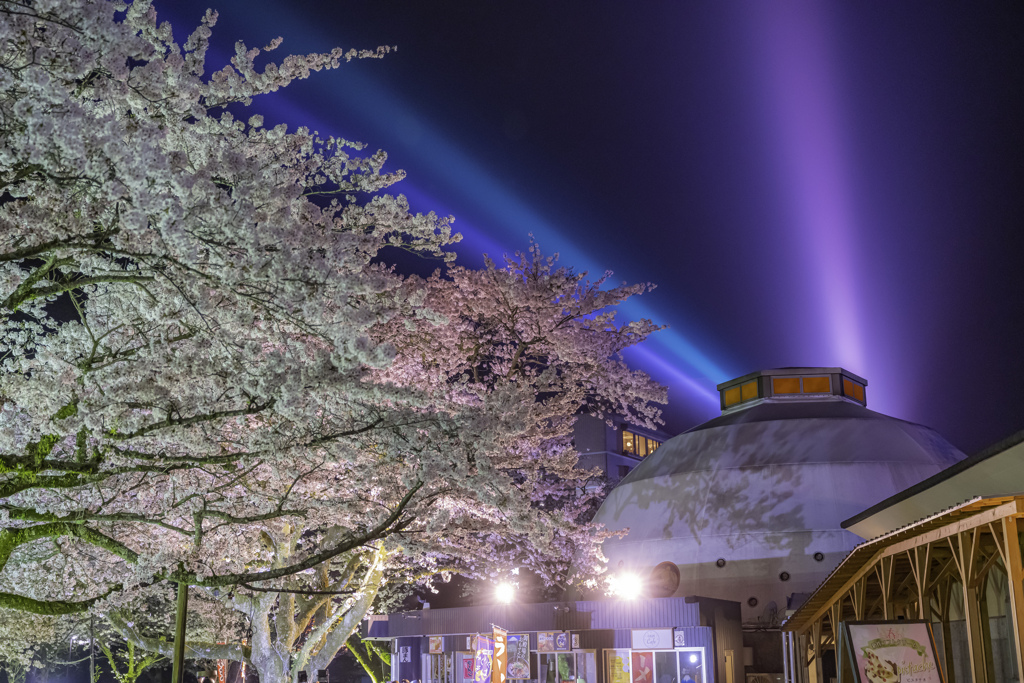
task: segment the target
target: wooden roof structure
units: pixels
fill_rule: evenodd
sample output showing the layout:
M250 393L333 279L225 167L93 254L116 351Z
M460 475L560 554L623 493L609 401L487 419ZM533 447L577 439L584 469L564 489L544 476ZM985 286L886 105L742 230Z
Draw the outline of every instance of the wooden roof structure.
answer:
M964 603L962 610L967 623L972 680L985 680L992 669L991 643L986 644L987 626L978 606L985 600L985 585L991 575L1001 582L1006 577L1013 621L1018 671L1024 670L1024 633L1024 591L1021 555L1020 533L1024 528L1024 493L1012 495L975 497L858 545L782 625L793 670L808 667L820 677L822 653L836 647L838 627L844 621L919 619L942 622L948 630L952 586L959 584ZM944 638L945 657L953 657L949 637Z

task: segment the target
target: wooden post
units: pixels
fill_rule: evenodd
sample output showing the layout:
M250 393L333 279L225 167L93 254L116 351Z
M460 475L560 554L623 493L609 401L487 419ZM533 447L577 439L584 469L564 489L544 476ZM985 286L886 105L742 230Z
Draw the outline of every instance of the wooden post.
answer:
M185 632L188 598L188 585L181 581L178 586L175 634L173 646L172 679L170 683L183 683L184 665Z
M964 607L972 683L987 683L988 679L986 668L985 646L983 640L983 630L981 620L980 597L977 586L972 587L977 561L978 538L975 530L958 533L958 540Z
M943 580L939 588L939 600L942 613L943 657L947 683L956 683L955 668L953 664L953 653L950 612L952 581L951 577Z
M932 545L928 544L924 548L915 547L911 558L912 566L917 583L918 605L918 618L925 621L931 621L931 597L928 591L931 558L930 551Z
M813 648L813 667L814 683L826 683L824 677L822 657L823 645L823 616L813 624L811 629Z
M882 590L883 619L887 620L891 620L895 619L895 613L893 601L892 588L893 570L894 558L891 556L881 558L879 578Z
M1002 520L1004 563L1008 580L1010 608L1010 616L1012 620L1014 647L1016 655L1017 679L1024 675L1024 584L1024 571L1022 567L1019 520L1014 517L1006 517Z

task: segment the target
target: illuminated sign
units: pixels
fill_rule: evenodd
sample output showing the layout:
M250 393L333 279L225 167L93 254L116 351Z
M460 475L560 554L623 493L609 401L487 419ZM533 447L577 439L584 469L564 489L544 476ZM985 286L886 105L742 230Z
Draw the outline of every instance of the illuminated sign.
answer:
M671 628L663 629L633 629L631 632L631 647L635 650L672 650L675 646L674 629Z

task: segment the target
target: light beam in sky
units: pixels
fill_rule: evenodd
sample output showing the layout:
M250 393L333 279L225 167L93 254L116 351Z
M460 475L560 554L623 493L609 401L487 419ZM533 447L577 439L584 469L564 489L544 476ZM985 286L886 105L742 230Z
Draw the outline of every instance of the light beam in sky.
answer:
M392 190L408 195L415 209L456 214L456 229L465 236L461 253L477 261L482 250L494 256L526 246L527 234L533 234L546 253L559 252L562 264L588 271L593 279L607 270L564 235L564 231L544 216L542 211L509 189L481 160L466 152L437 125L423 117L413 103L355 69L343 69L339 77L345 85L322 90L321 97L331 109L346 114L328 123L278 97L267 98L259 106L294 126L300 123L321 132L353 138L338 130L346 117L353 116L378 133L376 139L399 160L399 165L416 167L410 177ZM666 372L691 390L708 407L718 405L718 395L713 385L731 377L730 372L676 329L659 331L635 357L664 380ZM318 34L315 23L298 18L295 13L278 11L281 6L270 4L264 13L254 7L249 17L274 16L273 35L286 34L285 48L290 52L317 51L340 40L336 37L329 40ZM667 318L640 302L630 301L621 307L622 314L633 318L646 317L659 322ZM436 189L429 194L418 187L415 177L428 172ZM483 228L458 219L460 214L470 213ZM174 23L186 27L189 22L176 19ZM444 196L444 202L437 201L437 195Z
M778 270L797 274L789 281L804 291L804 306L793 307L793 312L802 315L803 334L818 354L824 347L832 350L828 365L841 365L859 373L870 373L864 351L858 281L857 252L854 236L858 227L851 192L841 101L836 85L840 79L827 43L829 28L822 14L826 6L810 2L752 3L743 6L749 11L753 71L761 89L762 113L770 139L774 142L772 163L779 182L778 190L788 201L791 225L799 244L789 263L778 263ZM814 329L820 321L828 339L815 340Z

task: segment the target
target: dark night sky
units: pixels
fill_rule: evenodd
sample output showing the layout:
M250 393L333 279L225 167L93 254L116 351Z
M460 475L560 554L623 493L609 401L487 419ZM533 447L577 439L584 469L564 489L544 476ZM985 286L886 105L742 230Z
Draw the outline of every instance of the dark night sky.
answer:
M390 165L410 174L399 187L419 209L453 214L466 238L458 250L463 264L525 247L532 232L545 250L561 252L564 263L597 274L610 268L616 280L656 282L660 288L627 311L671 326L629 360L671 387L666 426L679 432L718 413L714 384L757 369L795 365L840 365L869 379L869 408L933 427L969 454L1024 427L1024 19L1024 4L904 2L483 2L203 0L156 2L182 41L208 5L220 11L210 66L220 67L236 38L256 47L282 35L279 55L332 48L399 46L386 60L364 60L313 77L254 105L274 122L305 125L389 151Z

